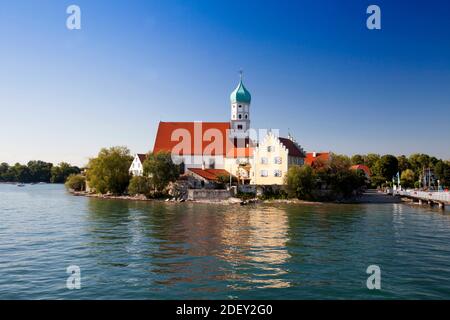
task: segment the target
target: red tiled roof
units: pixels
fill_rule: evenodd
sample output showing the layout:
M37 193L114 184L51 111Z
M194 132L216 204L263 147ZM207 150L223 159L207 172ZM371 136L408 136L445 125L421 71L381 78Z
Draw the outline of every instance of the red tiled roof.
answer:
M230 122L160 122L157 133L153 152L157 153L161 151L170 152L174 151L179 155L200 155L204 154L213 155L222 155L226 154L228 142L228 131L230 128ZM182 150L173 150L176 145ZM213 143L217 140L217 144Z
M370 168L365 165L358 164L360 165L354 165L350 167L353 170L360 170L364 171L366 175L370 177L371 176L371 172Z
M208 169L192 168L188 168L188 170L196 174L205 179L213 181L217 181L219 176L229 176L230 174L229 172L223 169Z
M329 161L331 157L329 152L319 153L310 152L306 154L305 163L305 164L312 165L313 165L315 161L319 160L325 162Z
M282 144L288 149L288 154L289 156L298 157L304 157L304 155L301 149L291 140L287 138L282 138L280 137L279 139Z
M147 157L147 155L145 154L137 154L137 156L138 156L141 163L143 164Z
M251 157L253 153L252 143L248 138L241 142L236 139L230 140L228 139L230 127L230 122L161 122L160 121L153 151L155 153L162 151L170 152L174 151L177 155L225 155L232 158L243 157ZM185 147L180 150L174 150L177 145ZM187 143L183 146L184 140ZM217 144L213 143L218 140Z

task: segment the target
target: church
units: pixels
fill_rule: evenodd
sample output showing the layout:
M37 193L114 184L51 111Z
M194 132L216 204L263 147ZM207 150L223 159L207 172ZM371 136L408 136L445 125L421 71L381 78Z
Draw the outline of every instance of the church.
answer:
M183 174L192 175L206 183L217 181L220 175L232 176L236 177L240 184L265 185L284 185L284 178L290 166L295 165L303 165L308 155L292 136L285 138L280 137L271 131L265 131L265 135L257 139L257 131L251 127L251 94L243 84L241 72L240 80L237 86L230 96L230 120L225 122L160 122L158 128L153 149L153 153L164 152L171 152L174 163L180 164ZM137 154L129 171L135 175L141 175L143 171L135 170L142 167L143 156Z

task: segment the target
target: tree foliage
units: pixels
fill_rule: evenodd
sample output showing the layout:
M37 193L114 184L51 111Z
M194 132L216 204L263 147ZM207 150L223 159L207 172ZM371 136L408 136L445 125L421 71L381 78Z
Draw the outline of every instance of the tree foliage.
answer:
M410 188L414 187L415 177L414 173L411 169L407 169L401 172L401 183L402 187L409 188Z
M143 195L148 196L150 195L153 188L151 182L149 178L144 176L135 176L131 178L128 188L128 194L133 195Z
M27 165L29 171L30 177L30 181L33 182L50 182L51 174L51 170L53 166L53 164L38 160L36 161L29 161Z
M410 170L404 176L408 178L405 180L406 184L402 182L403 187L408 187L419 186L418 180L425 170L429 168L431 169L437 179L439 179L441 186L450 186L450 162L425 154L416 153L409 156L401 155L397 157L390 155L381 156L377 154L355 155L352 158L352 164L364 164L369 167L373 174L371 178L372 184L374 187L379 186L390 185L393 177L399 172L401 176L405 171ZM395 164L395 158L396 158L398 164ZM413 183L409 182L413 177ZM361 163L361 157L364 161Z
M309 200L313 198L313 191L316 186L316 176L314 171L312 167L306 165L304 166L293 166L289 169L285 179L289 196L295 197L299 199Z
M149 153L143 165L143 171L145 176L148 176L153 187L155 192L163 192L164 190L170 182L176 181L180 174L179 166L175 164L172 160L171 154L166 152L160 152L155 154L153 153Z
M81 172L80 168L71 165L65 162L61 162L58 166L53 166L51 169L51 175L50 182L53 183L64 183L70 175L78 174Z
M398 161L396 157L392 155L383 155L375 164L373 168L373 172L377 175L384 178L387 181L389 181L397 174L398 170Z
M77 191L85 191L86 189L86 178L80 174L71 174L67 179L65 183L66 188L70 190Z
M118 146L120 147L102 148L97 157L90 159L87 171L87 179L89 186L99 193L106 194L104 193L120 194L124 193L128 186L130 179L129 168L133 160L133 159L128 148Z
M54 183L64 183L67 177L71 174L76 174L81 171L78 167L72 166L66 163L62 163L56 167L51 163L38 160L33 160L24 165L17 163L15 165L11 166L6 163L0 163L0 182L9 182L32 183L44 182L47 183L51 182Z

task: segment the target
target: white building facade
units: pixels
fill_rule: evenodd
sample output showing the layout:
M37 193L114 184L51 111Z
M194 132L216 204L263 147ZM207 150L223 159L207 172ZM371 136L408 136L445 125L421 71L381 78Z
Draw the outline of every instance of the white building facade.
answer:
M134 176L142 176L143 174L143 164L146 158L146 155L144 154L136 154L132 163L129 169L130 174Z

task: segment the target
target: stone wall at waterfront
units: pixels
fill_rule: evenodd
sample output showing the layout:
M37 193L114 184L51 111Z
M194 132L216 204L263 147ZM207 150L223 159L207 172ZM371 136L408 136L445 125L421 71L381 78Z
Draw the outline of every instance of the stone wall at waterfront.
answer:
M192 200L195 201L199 200L218 201L228 200L231 196L231 194L229 190L225 190L205 189L189 189L188 192L188 200Z

